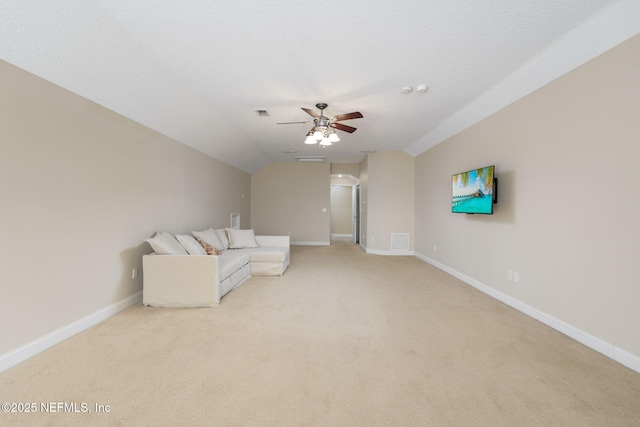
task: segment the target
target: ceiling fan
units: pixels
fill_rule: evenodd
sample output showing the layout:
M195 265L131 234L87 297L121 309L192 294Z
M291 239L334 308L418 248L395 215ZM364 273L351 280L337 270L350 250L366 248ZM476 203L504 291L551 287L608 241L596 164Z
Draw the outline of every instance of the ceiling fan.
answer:
M351 119L364 118L360 112L355 112L329 117L323 116L323 110L329 106L325 103L319 103L315 105L320 111L320 116L313 110L302 107L302 110L313 117L313 121L283 122L276 124L299 124L314 123L314 127L307 133L305 143L310 145L318 143L322 146L332 145L333 142L339 141L339 138L333 129L336 129L350 133L356 132L356 128L337 122Z

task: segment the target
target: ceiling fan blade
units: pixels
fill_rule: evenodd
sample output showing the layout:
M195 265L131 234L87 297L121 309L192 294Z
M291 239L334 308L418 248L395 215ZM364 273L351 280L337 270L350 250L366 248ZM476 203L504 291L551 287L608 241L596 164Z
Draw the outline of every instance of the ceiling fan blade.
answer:
M314 111L313 110L302 107L302 111L303 109L306 113L315 118L319 118L320 116Z
M352 133L356 131L356 128L339 123L331 123L330 126L331 127L350 133Z
M297 121L295 122L283 122L275 123L279 125L282 124L305 124L312 123L312 121Z
M333 118L334 120L339 121L348 120L352 119L363 118L363 115L359 112L351 112L353 113L341 114L334 117Z

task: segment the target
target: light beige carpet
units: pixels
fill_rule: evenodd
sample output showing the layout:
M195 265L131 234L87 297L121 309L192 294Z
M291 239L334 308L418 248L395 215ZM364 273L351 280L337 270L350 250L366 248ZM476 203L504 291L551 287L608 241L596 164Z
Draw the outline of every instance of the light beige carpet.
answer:
M490 298L441 271L413 257L386 257L364 254L357 245L337 244L327 247L292 247L292 265L283 277L265 278L253 277L223 298L221 307L206 309L169 309L135 306L7 371L0 374L1 401L5 402L76 403L79 412L34 413L18 414L0 413L0 425L240 426L640 426L640 375L614 362L534 320ZM109 405L110 412L95 413L95 405Z

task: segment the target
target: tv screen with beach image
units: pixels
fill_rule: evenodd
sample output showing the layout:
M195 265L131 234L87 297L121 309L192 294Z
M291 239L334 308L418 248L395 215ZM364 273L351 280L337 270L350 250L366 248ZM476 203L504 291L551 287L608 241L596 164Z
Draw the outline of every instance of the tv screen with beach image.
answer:
M452 212L457 213L482 214L493 214L494 194L494 165L477 169L452 175Z

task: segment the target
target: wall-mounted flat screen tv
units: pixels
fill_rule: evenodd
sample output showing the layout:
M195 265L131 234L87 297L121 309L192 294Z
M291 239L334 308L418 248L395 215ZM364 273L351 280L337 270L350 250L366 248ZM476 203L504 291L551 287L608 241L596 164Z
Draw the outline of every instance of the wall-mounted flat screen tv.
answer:
M493 214L493 206L497 201L497 180L494 174L495 167L493 165L452 175L452 213L481 214Z

